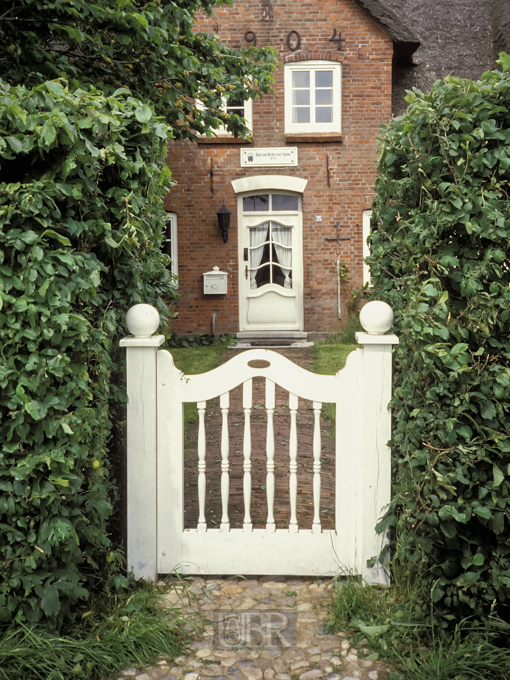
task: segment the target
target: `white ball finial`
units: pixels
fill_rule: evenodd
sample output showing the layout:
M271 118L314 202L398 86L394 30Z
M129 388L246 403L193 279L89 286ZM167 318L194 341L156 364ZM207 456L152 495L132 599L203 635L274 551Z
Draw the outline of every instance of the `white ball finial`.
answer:
M129 331L134 337L141 338L147 338L151 337L158 327L160 322L160 317L158 311L152 306L148 304L136 304L128 310L126 317L126 323Z
M362 326L369 335L381 335L386 333L392 327L394 320L394 315L390 306L386 303L382 301L369 301L362 309L360 313L360 322Z

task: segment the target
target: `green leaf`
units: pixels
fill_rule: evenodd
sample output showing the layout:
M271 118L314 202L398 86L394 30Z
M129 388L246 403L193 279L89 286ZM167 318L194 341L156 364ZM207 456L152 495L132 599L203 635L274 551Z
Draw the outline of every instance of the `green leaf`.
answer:
M42 403L35 400L31 400L25 404L25 410L31 415L34 420L40 420L46 416L47 410L46 406Z
M13 151L18 154L23 152L23 148L22 143L15 137L14 137L10 135L5 138L5 139Z
M480 506L475 506L473 510L475 514L482 518L487 519L491 519L492 515L491 511L488 507Z
M37 233L31 230L28 230L17 236L19 239L28 244L32 244L39 238Z
M44 589L43 595L41 599L41 607L44 612L47 616L53 616L59 613L60 609L60 605L58 589L55 585L47 585Z
M66 237L62 235L51 229L48 229L43 232L42 236L48 235L51 238L53 238L60 242L61 244L66 246L70 246L71 244L70 240Z
M55 477L51 476L51 482L60 486L67 487L69 487L69 480L65 478L61 477Z
M490 521L490 527L495 534L498 535L502 534L504 532L505 524L505 516L503 512L495 512L492 517Z
M57 81L48 81L45 83L48 90L53 94L57 96L63 96L65 95L65 91L61 84Z
M493 467L493 483L494 487L498 487L504 480L505 478L504 474L498 466L494 464Z
M144 105L135 109L135 116L137 120L141 123L148 123L152 116L152 111L149 105Z
M359 623L358 622L357 626L362 633L370 637L373 637L381 635L385 633L389 630L390 626L388 625L367 625Z
M437 296L439 292L435 287L434 285L429 283L425 285L422 289L422 293L425 295L430 296Z
M433 589L432 594L432 600L435 604L436 603L442 599L445 593L437 584Z
M493 420L496 415L496 408L492 402L487 401L483 403L480 412L483 418L489 420Z
M51 121L46 121L43 127L41 132L41 136L45 144L49 146L52 144L56 137L56 131Z
M15 393L18 398L21 402L22 403L26 403L28 402L28 398L22 385L18 384L16 387Z
M502 69L503 72L510 72L510 55L504 52L500 52L499 54L499 58L496 62Z

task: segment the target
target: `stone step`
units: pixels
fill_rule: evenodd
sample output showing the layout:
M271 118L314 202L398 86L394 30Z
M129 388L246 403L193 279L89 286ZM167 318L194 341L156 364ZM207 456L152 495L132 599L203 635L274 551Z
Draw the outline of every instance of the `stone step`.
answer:
M307 341L307 332L293 331L258 331L260 332L249 331L245 332L238 332L236 336L238 340L246 341L265 340L275 339L295 341Z

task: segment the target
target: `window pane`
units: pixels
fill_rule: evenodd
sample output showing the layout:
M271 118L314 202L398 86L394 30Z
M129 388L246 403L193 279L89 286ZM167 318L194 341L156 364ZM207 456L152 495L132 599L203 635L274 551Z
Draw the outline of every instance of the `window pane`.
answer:
M295 71L292 73L293 81L293 88L310 88L310 71Z
M292 228L288 227L272 222L272 236L274 252L275 256L273 260L273 283L288 289L292 289Z
M331 123L333 119L332 107L316 107L316 123Z
M236 109L227 108L227 113L231 115L237 115L244 118L245 117L244 108L234 108Z
M333 87L333 71L317 71L315 74L315 84L317 88Z
M298 210L298 197L294 195L278 194L273 194L272 201L272 208L274 211L293 210L291 211Z
M303 108L305 107L293 107L293 123L310 123L310 111L309 107Z
M331 89L326 89L322 90L316 90L316 105L321 106L319 105L326 106L331 106L333 102L332 96L333 92Z
M175 216L171 215L167 215L163 232L163 237L162 252L168 255L171 261L168 266L169 269L172 273L177 274L177 237Z
M228 99L227 103L229 107L244 107L244 103L245 103L243 98L239 97L240 98L232 98Z
M293 90L293 104L298 105L305 106L310 104L310 90Z
M245 212L258 211L269 211L269 195L267 194L265 195L259 195L244 197L243 200L243 209Z
M253 289L259 288L271 282L271 264L267 263L259 269L254 272L255 275L253 281L250 286ZM269 250L269 245L265 247Z

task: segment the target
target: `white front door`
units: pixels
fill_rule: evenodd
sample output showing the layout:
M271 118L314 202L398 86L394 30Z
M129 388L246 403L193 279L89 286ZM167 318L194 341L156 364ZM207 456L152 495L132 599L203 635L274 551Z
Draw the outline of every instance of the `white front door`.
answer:
M252 192L238 197L239 225L240 331L268 331L303 330L303 279L301 195L296 193L272 192Z

